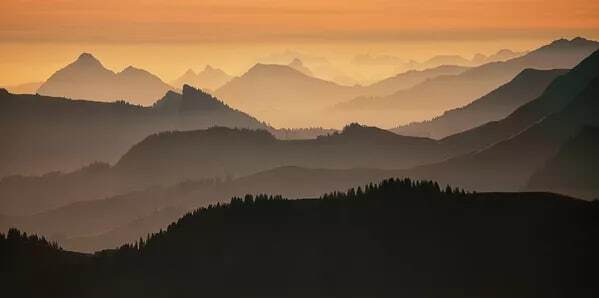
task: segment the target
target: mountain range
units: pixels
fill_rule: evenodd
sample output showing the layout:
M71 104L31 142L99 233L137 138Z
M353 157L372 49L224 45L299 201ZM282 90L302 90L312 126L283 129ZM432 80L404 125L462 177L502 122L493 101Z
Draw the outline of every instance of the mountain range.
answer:
M438 180L444 183L457 183L466 187L479 190L516 190L524 188L530 176L548 160L553 157L567 140L574 137L586 126L599 126L596 115L599 111L599 51L596 51L569 72L553 81L540 97L522 106L505 118L440 140L450 150L470 150L471 153L436 164L425 166L411 170L406 175Z
M188 85L198 88L206 90L215 90L219 88L232 79L232 76L228 75L227 73L220 69L211 67L210 65L206 65L204 69L200 73L195 73L192 69L188 69L183 75L170 84L179 88L179 86Z
M488 63L503 61L519 57L526 54L526 52L516 52L509 49L501 49L495 53L487 56L487 55L479 53L475 54L470 60L459 55L439 55L432 57L425 61L419 62L412 60L407 62L402 66L413 69L424 69L437 67L443 65L473 66L477 66Z
M440 116L428 121L418 122L412 123L392 129L393 132L403 135L429 137L438 139L476 127L488 122L496 121L502 119L524 104L538 97L554 79L568 71L566 70L557 69L551 70L545 70L525 69L512 80L478 99L462 107L450 110L445 112Z
M56 72L41 85L37 91L41 95L101 101L111 101L122 100L141 105L149 105L168 91L175 89L162 81L161 79L145 70L129 66L120 72L116 73L104 67L101 62L89 53L82 53L77 60Z
M0 93L0 141L3 145L0 149L0 162L3 166L0 175L40 173L59 170L72 170L95 161L113 162L133 145L152 133L169 130L201 129L219 125L231 127L268 129L269 127L249 115L231 108L209 94L185 85L181 94L169 91L151 107L136 106L123 102L109 103L67 99L34 95L13 95L3 89Z
M194 210L162 230L115 249L89 254L80 254L63 250L45 239L12 229L0 236L0 254L3 266L0 276L5 283L3 291L11 296L37 297L43 295L55 297L111 297L125 294L129 297L191 297L200 292L207 296L228 297L463 297L465 293L478 297L568 297L594 297L598 287L593 274L597 265L598 204L547 193L468 193L456 188L441 188L436 182L405 179L388 179L345 191L324 194L318 199L288 200L276 195L248 195L232 198L230 203L212 205Z
M530 52L520 57L501 62L488 63L467 70L460 74L440 76L421 83L411 88L398 91L391 95L380 97L359 97L336 106L338 113L350 112L354 115L364 111L373 110L387 113L391 110L401 115L406 114L422 115L428 113L429 115L440 114L447 110L465 105L486 94L512 79L525 68L544 69L560 69L571 68L599 48L599 42L588 40L579 37L571 40L560 39ZM379 119L375 124L379 126L390 126L394 124L383 123ZM370 113L371 116L377 113ZM376 122L376 118L371 120Z

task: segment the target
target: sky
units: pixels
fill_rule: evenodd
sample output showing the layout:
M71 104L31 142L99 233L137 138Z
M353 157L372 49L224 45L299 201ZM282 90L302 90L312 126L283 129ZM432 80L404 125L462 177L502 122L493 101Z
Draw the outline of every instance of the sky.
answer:
M390 55L405 59L423 60L436 54L458 54L468 57L478 52L490 54L500 49L527 50L561 37L571 38L577 36L599 39L599 0L439 0L417 1L323 1L319 0L275 1L221 0L217 1L93 0L2 0L0 14L0 84L14 84L43 80L83 52L92 52L108 67L117 71L131 64L152 71L167 81L174 79L188 68L199 70L207 63L238 76L258 60L287 51L299 52L309 56L325 58L342 73L357 76L361 74L372 79L376 70L363 70L351 64L352 58L359 54Z

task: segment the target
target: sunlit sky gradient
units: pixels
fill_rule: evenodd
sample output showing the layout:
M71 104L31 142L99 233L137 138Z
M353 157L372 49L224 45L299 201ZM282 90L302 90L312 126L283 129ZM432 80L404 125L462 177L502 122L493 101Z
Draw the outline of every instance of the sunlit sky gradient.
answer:
M107 67L119 70L131 64L150 70L169 82L189 67L199 69L207 63L238 75L256 61L271 54L288 50L296 50L307 54L326 58L338 68L352 76L361 70L350 66L353 55L366 53L394 55L401 58L422 60L436 54L459 54L469 57L478 52L489 54L502 48L525 50L560 37L582 36L595 39L599 38L599 0L449 0L407 1L316 1L312 0L276 1L221 0L217 1L91 0L34 0L28 1L2 0L0 14L0 84L13 84L43 80L55 70L76 58L79 53L85 51L93 53L105 63Z

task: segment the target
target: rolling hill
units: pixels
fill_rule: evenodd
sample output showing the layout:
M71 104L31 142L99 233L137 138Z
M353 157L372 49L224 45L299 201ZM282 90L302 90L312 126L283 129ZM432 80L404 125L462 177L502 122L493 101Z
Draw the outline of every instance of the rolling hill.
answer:
M37 237L24 235L15 229L0 237L0 250L7 270L0 271L5 282L4 292L12 296L108 297L125 294L129 297L191 297L200 292L207 296L230 297L439 297L463 297L465 293L478 297L540 297L593 297L598 288L593 275L597 262L597 204L548 193L467 193L449 188L443 190L434 182L391 179L357 189L323 195L320 199L286 200L279 196L262 195L233 198L229 204L221 204L199 209L184 216L165 230L118 249L83 255L62 250Z

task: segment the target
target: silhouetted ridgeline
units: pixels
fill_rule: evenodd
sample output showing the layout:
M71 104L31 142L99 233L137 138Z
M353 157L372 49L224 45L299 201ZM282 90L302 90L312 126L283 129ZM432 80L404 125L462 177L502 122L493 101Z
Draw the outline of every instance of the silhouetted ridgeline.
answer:
M524 188L531 175L558 152L559 148L570 138L575 137L586 126L599 126L599 52L598 50L565 75L555 80L547 89L542 96L523 106L506 118L439 141L447 145L463 146L468 143L486 141L494 137L504 135L501 140L482 150L458 157L436 164L421 167L405 172L404 176L432 179L446 183L462 185L471 189L484 190L516 190ZM508 135L504 134L513 131Z
M163 131L201 129L218 126L258 129L267 129L277 137L303 139L333 132L331 130L316 128L300 130L281 130L275 129L245 113L232 109L216 98L207 93L189 86L184 86L181 94L169 91L151 107L143 107L121 102L105 103L32 95L15 95L4 91L0 93L0 161L0 177L13 174L38 174L60 170L73 170L95 161L114 162L134 144L151 134Z
M188 179L208 178L217 176L224 177L228 175L241 176L285 165L316 168L346 169L360 167L387 169L406 168L447 158L447 152L443 151L436 141L424 138L404 137L382 129L351 124L345 127L342 132L307 140L278 140L266 131L222 128L184 132L169 132L153 135L132 147L119 161L114 167L115 172L131 181L149 184L166 184Z
M471 68L459 74L439 76L421 83L409 89L400 90L393 94L382 97L365 97L357 98L339 105L337 109L342 111L363 110L376 110L380 111L393 110L398 113L407 110L414 113L419 110L428 110L430 115L438 115L450 109L463 106L488 93L509 81L526 68L543 69L565 69L573 67L599 48L599 42L578 38L570 40L561 39L532 51L525 55L502 62L494 62Z
M185 85L182 94L169 92L151 108L132 105L123 102L107 103L73 100L33 95L15 95L8 93L0 93L0 164L4 165L0 171L0 177L10 174L42 173L57 170L71 170L95 161L113 162L134 144L150 134L167 130L200 129L218 125L231 127L258 128L267 129L267 125L246 114L230 108L217 99L206 93Z
M70 266L64 266L68 253L49 247L44 248L46 256L22 254L23 250L14 250L2 255L14 261L3 266L4 293L26 297L43 294L64 297L108 297L112 296L145 297L194 297L201 295L220 297L463 297L594 297L599 289L594 276L598 261L599 204L546 193L468 193L441 187L433 182L390 179L377 184L340 193L327 194L320 199L290 200L265 195L234 198L231 203L199 209L183 217L164 231L113 251L105 251L91 255L78 255L69 260ZM12 281L19 275L5 272L30 272L28 282L37 286L24 287ZM0 236L0 249L16 245ZM62 266L37 266L43 260L44 264Z
M111 184L95 179L85 182L80 179L72 179L74 185L60 184L52 177L24 185L13 185L24 194L16 197L10 204L1 204L0 209L6 216L0 218L0 231L13 227L47 236L69 250L88 252L115 247L164 228L187 212L201 206L226 202L233 196L241 196L247 193L276 193L292 199L318 196L325 192L344 190L352 186L397 176L392 170L363 169L334 170L330 169L311 169L295 167L282 167L235 179L209 179L197 181L188 181L167 187L151 187L145 190L124 192L118 195L105 195L109 191L118 192ZM48 205L61 206L48 211ZM6 184L0 194L7 193ZM70 181L67 175L63 181ZM25 216L14 216L19 213Z
M567 70L558 69L546 70L525 69L509 82L503 85L484 96L462 107L444 112L441 116L435 118L429 121L417 122L402 126L392 129L393 132L403 135L407 135L429 137L437 139L470 129L489 122L500 120L507 116L522 105L538 97L556 77L565 74Z

